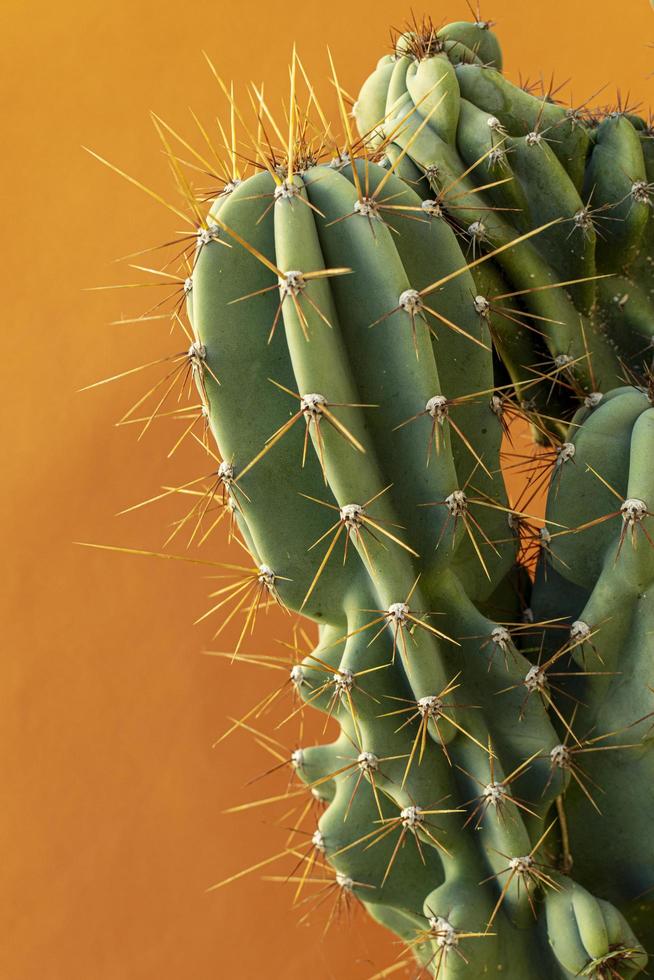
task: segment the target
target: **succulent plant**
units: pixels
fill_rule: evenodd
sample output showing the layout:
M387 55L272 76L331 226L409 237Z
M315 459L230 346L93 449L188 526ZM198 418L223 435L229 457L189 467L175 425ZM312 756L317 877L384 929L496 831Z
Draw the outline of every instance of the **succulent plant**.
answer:
M561 433L580 399L595 397L641 374L651 356L654 337L654 282L652 253L654 186L654 134L651 126L620 102L604 111L561 103L552 85L520 88L503 76L501 49L487 21L452 25L438 29L426 20L398 37L393 53L383 56L363 86L353 109L357 124L370 149L377 147L393 161L403 149L407 153L398 170L422 197L425 215L453 223L471 255L497 250L516 235L549 224L540 235L498 255L473 273L487 302L496 348L517 392L527 382L527 397Z
M563 467L551 486L546 516L553 523L580 530L573 534L554 532L543 552L532 599L535 617L564 616L568 642L543 655L555 664L561 664L561 650L571 657L570 674L557 681L573 721L556 764L568 770L572 778L565 795L565 809L574 868L586 885L618 905L647 943L651 942L654 888L652 835L638 827L637 794L642 787L653 784L652 666L651 659L654 565L649 501L654 500L654 473L650 456L654 442L653 392L649 388L626 387L613 390L597 407L582 410L571 438L575 465ZM627 755L615 750L629 745Z
M501 74L501 53L489 26L480 22L408 31L365 84L354 111L361 134L354 138L336 74L344 141L337 143L309 83L309 111L300 111L296 87L304 68L294 54L286 134L256 89L256 135L230 103L252 143L253 176L239 168L234 132L227 166L194 154L204 170L222 177L223 189L205 196L192 186L171 144L177 134L155 121L191 217L182 245L173 320L180 325L186 305L188 346L149 393L156 403L145 428L162 410L177 380L196 383L199 406L182 414L213 461L210 472L175 489L196 499L173 533L202 543L224 518L252 558L249 566L226 565L210 611L223 629L243 617L233 658L256 663L248 649L258 611L272 604L317 624L318 642L284 665L294 701L288 721L313 706L339 724L333 742L297 746L278 756L307 794L290 848L297 903L313 888L333 897L332 918L343 903L358 902L405 943L399 962L377 975L387 976L416 959L423 974L441 977L629 978L645 970L654 896L654 866L649 819L652 779L652 618L654 393L645 348L652 345L649 130L622 110L599 120L511 86ZM523 473L524 492L509 499L502 474L502 455ZM251 728L281 693L277 689L230 728ZM527 421L545 448L510 449ZM549 486L547 515L539 520L537 497ZM626 302L613 303L614 288L630 290ZM280 658L265 655L257 661L280 670Z

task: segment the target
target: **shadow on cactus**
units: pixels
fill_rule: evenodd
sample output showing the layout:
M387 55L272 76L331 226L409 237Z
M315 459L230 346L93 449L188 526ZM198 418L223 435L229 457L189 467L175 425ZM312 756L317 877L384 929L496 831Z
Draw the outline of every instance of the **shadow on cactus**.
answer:
M500 45L481 17L440 28L414 21L369 77L352 108L332 66L339 123L332 127L295 53L286 116L276 118L254 85L251 122L217 74L231 117L215 136L200 126L201 150L155 119L183 204L171 204L129 177L186 223L161 268L138 266L171 290L146 316L168 315L184 339L175 353L161 357L161 375L120 421L146 429L169 416L183 424L170 453L185 440L197 441L206 459L202 474L145 502L176 496L190 504L167 539L202 545L221 524L249 555L244 565L215 563L221 577L206 616L221 630L239 622L234 659L284 672L294 700L283 723L301 722L308 706L339 722L335 741L290 749L259 727L283 688L276 688L224 734L245 728L296 778L287 795L260 802L299 800L298 823L285 851L212 887L287 858L293 899L304 919L328 900L330 921L353 901L402 938L405 951L379 978L417 966L421 975L443 977L628 978L645 970L652 927L654 860L647 794L654 781L651 635L654 631L654 416L651 375L654 157L651 128L626 107L565 106L555 90L515 86L503 75ZM288 656L254 654L250 646L258 612L274 603L288 612L294 638ZM502 476L513 472L522 491L510 499ZM525 443L527 425L540 446ZM546 517L539 501L549 486Z

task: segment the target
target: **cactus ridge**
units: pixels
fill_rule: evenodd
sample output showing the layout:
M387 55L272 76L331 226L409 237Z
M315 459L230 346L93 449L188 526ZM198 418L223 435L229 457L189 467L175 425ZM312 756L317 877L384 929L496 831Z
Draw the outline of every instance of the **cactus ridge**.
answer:
M288 879L303 920L329 897L328 924L355 902L404 941L404 953L380 978L417 960L421 974L448 979L501 971L509 978L633 977L646 968L654 889L654 862L642 788L652 785L652 633L654 385L648 360L652 334L652 146L650 129L624 108L600 118L514 86L503 76L500 44L477 10L475 21L442 27L414 22L365 83L352 111L361 135L355 137L335 70L342 140L337 141L297 55L292 56L288 118L280 124L255 86L256 124L246 123L230 89L213 71L228 101L230 125L218 129L229 156L224 162L201 127L207 150L197 151L158 117L154 119L183 201L183 208L147 191L187 224L173 261L157 273L173 288L170 316L184 335L184 349L161 359L165 373L122 417L145 432L156 419L171 416L184 425L170 452L191 438L209 459L202 475L143 503L182 494L193 502L167 538L202 545L223 522L251 564L216 563L220 578L203 618L216 624L216 636L240 621L233 660L283 671L286 681L223 733L246 732L295 777L284 802L298 798L297 825L285 851L215 884L214 888L287 857L296 865ZM314 708L338 723L338 735L328 744L289 744L259 731L259 722L286 688L294 697L280 728ZM293 637L289 656L257 656L247 652L259 612L274 605L289 614ZM206 194L195 187L177 154L177 144L222 185ZM502 470L524 474L522 493L508 495ZM199 404L169 409L178 389L197 392ZM541 447L512 445L527 424ZM292 613L317 624L317 646ZM538 497L548 491L546 517L538 518Z

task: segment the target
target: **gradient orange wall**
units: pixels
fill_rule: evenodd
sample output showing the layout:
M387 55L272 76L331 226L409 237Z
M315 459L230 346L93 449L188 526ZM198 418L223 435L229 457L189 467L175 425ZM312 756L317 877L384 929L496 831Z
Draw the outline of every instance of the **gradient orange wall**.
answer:
M398 3L227 4L205 2L1 0L0 21L2 52L2 226L6 234L2 288L2 467L3 556L0 748L4 790L0 813L0 977L7 980L212 980L216 978L363 978L390 962L398 950L359 914L323 938L320 926L296 928L288 891L254 877L211 895L204 892L214 881L283 847L285 834L263 810L239 818L221 815L226 806L254 796L243 784L269 763L243 735L210 749L227 716L242 713L265 691L269 677L201 655L211 644L211 624L193 627L211 585L200 567L93 552L72 545L76 539L157 549L177 508L164 506L116 520L116 510L198 473L203 461L191 453L165 460L171 432L156 427L137 448L134 431L112 425L142 388L130 381L81 395L76 389L100 377L152 358L161 348L160 326L107 326L135 304L125 294L84 292L83 288L126 278L112 259L166 238L175 220L84 154L79 144L87 144L159 188L168 187L166 168L148 119L149 108L189 132L187 105L210 121L217 96L200 53L205 47L226 78L265 80L267 93L286 85L286 64L292 40L327 94L325 43L330 42L345 87L353 91L387 46L389 24L401 23L409 11ZM653 65L654 17L647 0L519 2L496 0L483 14L497 19L510 74L571 76L579 102L605 83L645 100ZM438 20L466 17L464 3L452 2L427 10ZM251 649L272 651L272 621L259 630ZM226 553L216 539L210 557Z

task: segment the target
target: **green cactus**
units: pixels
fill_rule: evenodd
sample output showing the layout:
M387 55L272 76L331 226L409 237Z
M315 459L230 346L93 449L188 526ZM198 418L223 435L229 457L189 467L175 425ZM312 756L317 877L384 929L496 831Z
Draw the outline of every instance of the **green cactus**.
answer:
M193 221L179 281L190 325L188 352L177 355L172 380L145 425L159 412L178 375L195 381L202 402L199 416L219 447L210 476L177 489L203 486L189 514L176 527L197 541L227 514L253 560L214 594L219 633L240 612L245 619L234 654L243 657L258 609L273 602L318 624L316 649L289 664L296 716L310 705L339 722L334 742L296 747L284 760L321 808L307 846L293 845L298 896L316 868L338 901L356 900L406 944L402 960L435 977L629 978L644 972L654 896L654 864L643 788L652 784L651 578L654 572L651 451L654 446L654 399L640 341L649 341L651 299L649 133L622 112L599 123L514 87L502 77L499 45L485 23L406 33L365 84L354 111L363 137L353 140L341 97L344 143L336 145L311 89L322 127L316 136L297 102L298 62L294 56L287 140L259 95L258 135L251 137L259 173L243 177L232 155L206 217L171 145L172 131L156 123ZM527 420L547 450L516 461L528 473L524 495L509 501L502 476L500 447L510 445L515 417ZM533 518L534 495L550 483L545 525ZM527 565L538 560L533 588Z
M568 700L567 715L574 709L574 742L568 734L556 764L571 771L574 777L564 798L575 869L585 883L622 908L643 939L651 943L654 905L654 857L652 837L638 814L639 790L654 783L652 743L652 631L654 563L647 501L654 500L654 473L650 456L654 442L654 409L650 391L633 388L616 389L589 413L571 439L575 465L565 467L551 488L547 511L550 520L581 529L575 534L554 536L542 558L533 598L535 616L548 616L557 609L569 631L567 641L551 654L555 663L570 663L568 669L581 671L580 677L562 679L560 707ZM616 748L629 746L628 758Z
M492 262L505 281L501 302L488 295L495 345L517 390L540 375L546 377L525 395L561 435L579 401L595 392L606 393L646 367L654 336L651 245L654 232L654 153L651 127L618 104L601 117L584 107L564 107L549 90L537 95L511 83L502 75L500 46L486 23L454 24L437 31L427 20L399 37L393 54L384 56L362 87L353 112L367 144L394 159L398 148L405 149L415 189L425 201L438 201L438 212L426 205L428 214L451 222L472 251L496 249L520 233L554 221L540 236L498 255ZM501 315L507 303L511 308L510 320Z
M304 700L338 718L342 733L335 743L294 754L296 773L329 801L314 841L348 888L382 921L399 931L436 975L504 968L516 976L535 972L529 958L538 944L543 964L535 976L568 976L616 950L636 950L627 961L631 976L646 960L620 913L562 874L550 810L568 779L551 769L550 758L560 740L547 712L551 699L532 663L516 650L508 628L480 611L511 573L518 541L506 533L508 510L497 467L502 425L493 405L489 327L475 309L475 285L453 229L446 223L410 221L421 200L393 174L367 159L331 166L313 166L283 177L265 173L247 180L213 206L210 217L232 248L215 241L201 247L193 272L193 323L208 369L203 378L211 426L229 468L229 487L262 584L275 599L321 623L321 642L293 675ZM435 432L440 452L424 465ZM544 892L545 920L533 895ZM568 915L567 937L557 923Z

